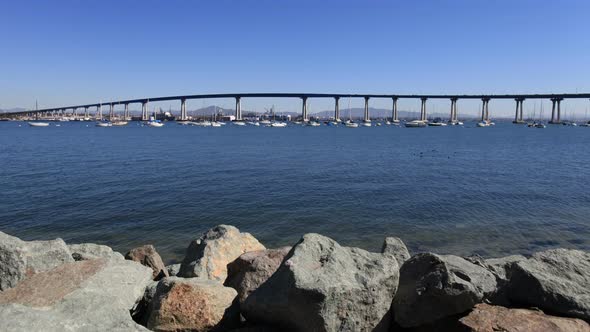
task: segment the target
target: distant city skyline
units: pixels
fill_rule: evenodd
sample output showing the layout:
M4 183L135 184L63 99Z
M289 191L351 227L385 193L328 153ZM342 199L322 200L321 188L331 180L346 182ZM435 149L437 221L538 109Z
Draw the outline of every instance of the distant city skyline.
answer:
M541 2L531 0L486 2L465 0L444 2L326 1L319 2L227 1L212 2L118 2L36 1L8 2L1 5L0 33L3 51L0 56L0 109L33 108L38 100L40 108L119 99L202 93L263 92L485 94L514 93L563 93L590 92L590 45L587 41L587 14L590 10L590 3L583 1ZM283 111L298 112L302 105L296 100L244 99L242 108L262 110L274 104ZM510 116L514 111L514 102L495 101L489 105L493 115ZM589 100L567 101L561 107L582 117L590 106ZM233 108L233 100L188 101L189 110L214 104L227 108ZM309 99L310 113L332 109L331 101ZM459 101L459 113L476 114L480 105L477 101ZM449 101L428 101L429 112L446 113L450 106ZM400 100L400 109L419 111L419 101ZM389 108L390 100L371 100L371 108ZM540 109L541 102L525 101L525 113ZM362 99L351 100L351 107L362 107ZM545 115L550 111L550 101L543 101ZM167 109L171 103L165 102L153 105ZM341 101L341 107L346 108L348 101Z

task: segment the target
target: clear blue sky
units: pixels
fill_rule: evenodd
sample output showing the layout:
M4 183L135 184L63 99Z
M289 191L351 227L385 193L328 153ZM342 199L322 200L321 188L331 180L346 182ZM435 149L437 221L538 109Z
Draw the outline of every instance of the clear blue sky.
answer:
M0 108L33 107L36 99L45 107L127 98L184 94L264 91L275 92L443 93L499 93L590 92L590 1L542 1L524 0L474 1L196 1L77 1L3 1L0 5ZM283 110L300 110L297 101L244 100L245 108L260 108L276 102ZM311 111L333 108L329 101L311 100ZM495 112L512 114L513 104L498 102ZM590 101L567 102L570 108L584 110ZM448 108L447 101L428 104L438 110ZM418 109L418 102L404 101L401 107ZM374 107L389 107L390 102L374 100ZM474 112L479 105L466 103L464 107ZM223 106L232 107L232 101L218 101ZM363 105L360 100L352 102L355 107ZM196 100L189 108L202 106Z

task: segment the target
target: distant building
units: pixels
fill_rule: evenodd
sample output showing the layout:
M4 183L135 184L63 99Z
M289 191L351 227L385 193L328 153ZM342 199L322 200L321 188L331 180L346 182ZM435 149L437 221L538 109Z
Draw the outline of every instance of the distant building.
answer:
M237 118L233 115L227 115L222 117L222 121L235 121L236 119Z

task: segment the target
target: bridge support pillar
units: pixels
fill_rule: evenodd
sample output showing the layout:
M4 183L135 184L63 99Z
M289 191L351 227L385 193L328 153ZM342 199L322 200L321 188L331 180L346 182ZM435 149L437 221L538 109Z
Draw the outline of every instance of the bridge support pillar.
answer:
M235 117L236 121L242 121L241 103L241 97L237 96L236 98L235 96Z
M561 123L560 119L561 111L560 104L562 100L562 98L558 98L557 101L557 123Z
M302 118L304 122L306 122L310 119L308 119L307 108L307 96L303 96L305 97L302 97Z
M520 124L524 123L523 116L523 106L524 98L516 98L515 101L516 101L515 120L512 122L516 124Z
M129 105L130 104L126 103L124 105L124 121L126 121L130 118L129 113Z
M147 121L149 119L148 114L148 101L143 101L142 104L142 118L141 116L142 121Z
M335 97L335 106L334 115L334 119L336 122L340 122L340 118L339 101L340 97Z
M97 106L97 118L100 120L102 120L102 104L101 104Z
M114 117L114 106L111 102L110 104L109 115L109 121L112 121Z
M553 97L551 100L552 104L552 108L551 119L549 122L551 124L555 123L555 111L556 101Z
M457 102L458 98L451 98L451 105L450 118L449 123L454 124L456 124L458 121L457 108Z
M489 122L489 108L488 106L490 98L482 98L482 114L481 121Z
M369 97L364 97L364 122L371 122L369 112Z
M551 99L552 105L552 109L551 120L548 122L551 124L560 124L560 103L563 98L553 98Z
M421 121L425 121L427 120L426 103L427 99L426 97L422 97L421 100L421 112L420 119Z
M188 120L188 118L186 108L186 98L182 98L181 101L180 119L180 121L184 121Z
M397 97L393 97L392 100L392 121L393 123L397 123L399 122L398 115L398 110L397 103L398 99Z
M87 108L87 106L83 109L85 109L84 112L84 116L85 118L89 118L88 106Z

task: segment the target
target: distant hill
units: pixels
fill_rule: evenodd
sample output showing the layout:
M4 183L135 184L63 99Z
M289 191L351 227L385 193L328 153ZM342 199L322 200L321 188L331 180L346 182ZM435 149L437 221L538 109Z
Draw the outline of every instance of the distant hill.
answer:
M212 105L204 108L193 110L189 110L187 114L194 116L206 116L214 114L215 110L219 113L226 115L233 115L236 111L233 109L226 109ZM364 115L364 108L351 108L350 110L346 108L340 110L341 118L347 118L349 115L353 118L362 118ZM392 109L387 109L369 108L369 111L371 118L384 118L391 117ZM311 116L323 118L331 118L334 114L334 110L327 110L308 114ZM399 110L399 118L415 118L419 117L419 112L414 112ZM277 112L277 115L291 115L294 119L302 114L299 112ZM244 109L241 110L244 115L253 113L259 116L265 114L270 114L268 111L264 112L254 112ZM444 118L450 116L446 113L429 113L429 117L439 117ZM178 113L178 110L171 110L175 113Z
M19 112L23 112L28 110L25 108L12 108L10 109L0 109L0 113L6 113Z

